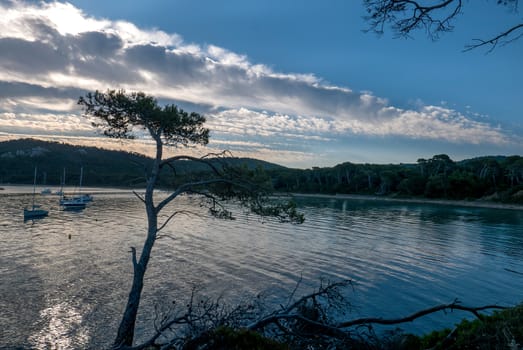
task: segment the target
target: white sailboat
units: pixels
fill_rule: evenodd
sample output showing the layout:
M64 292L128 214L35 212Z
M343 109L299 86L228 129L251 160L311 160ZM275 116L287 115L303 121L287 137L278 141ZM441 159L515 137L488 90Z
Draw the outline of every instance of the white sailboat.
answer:
M65 183L65 167L64 170L63 176L61 193L60 204L64 210L81 210L85 208L86 206L86 201L84 201L81 197L77 197L69 198L65 197L63 191L63 187ZM80 186L81 186L82 178L82 174L83 168L81 168L80 182Z
M26 220L44 217L48 215L48 211L41 209L39 209L40 206L35 204L36 184L37 171L37 167L35 167L34 178L33 188L32 205L31 209L24 208L24 220Z

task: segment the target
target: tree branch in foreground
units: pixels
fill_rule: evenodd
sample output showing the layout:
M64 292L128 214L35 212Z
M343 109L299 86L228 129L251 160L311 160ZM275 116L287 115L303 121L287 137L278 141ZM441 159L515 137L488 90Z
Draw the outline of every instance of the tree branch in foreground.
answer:
M372 32L382 35L385 30L385 26L389 24L396 37L410 37L411 32L420 29L424 29L428 37L433 40L438 40L441 33L454 31L454 22L458 16L464 14L464 2L460 0L437 0L425 1L403 0L363 0L367 14L364 18L370 26L365 32ZM484 46L490 46L489 53L499 45L504 45L513 42L523 36L517 32L523 28L523 22L509 27L505 30L489 39L475 39L473 43L465 46L464 51L469 51ZM518 0L497 0L495 5L508 7L510 13L518 14ZM468 6L478 5L469 1ZM492 20L486 17L485 22Z
M507 307L496 305L488 305L476 307L463 306L458 300L424 309L404 317L391 319L377 318L362 318L340 322L335 320L351 306L341 291L348 286L352 286L352 281L322 283L318 289L291 302L268 314L262 301L257 298L253 301L241 304L230 310L219 302L208 299L196 299L193 293L185 311L180 310L170 318L165 318L162 324L156 328L156 332L148 341L132 349L137 350L154 345L162 349L207 349L207 345L216 330L222 327L256 332L267 338L290 344L297 348L306 348L313 344L345 345L368 341L372 337L362 333L358 327L376 325L396 325L413 321L424 316L441 311L452 311L457 310L472 313L482 321L481 311L506 309ZM295 287L291 295L297 291Z
M443 304L428 308L414 313L405 317L394 319L372 318L363 318L340 323L336 327L342 328L351 327L356 325L369 324L394 325L413 321L421 317L440 311L451 310L449 311L457 310L469 312L473 314L478 318L481 319L481 315L477 312L482 311L495 309L500 310L505 309L508 307L496 305L489 305L477 307L469 307L461 305L457 299L451 303L447 304Z
M522 37L523 33L517 34L516 32L523 29L523 22L514 26L492 38L488 40L474 39L476 43L465 46L464 52L470 51L477 48L490 45L492 47L486 52L491 52L499 45L505 45L511 43L516 40ZM510 36L515 33L516 33L515 37L505 40L501 40Z

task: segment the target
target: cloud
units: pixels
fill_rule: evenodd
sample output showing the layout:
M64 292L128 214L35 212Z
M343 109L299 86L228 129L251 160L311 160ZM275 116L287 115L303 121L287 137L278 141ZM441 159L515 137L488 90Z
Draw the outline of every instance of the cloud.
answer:
M328 140L328 137L319 135L328 135L333 131L334 125L331 120L320 118L309 118L264 112L258 112L244 108L237 109L225 110L218 113L209 115L209 125L212 131L229 135L270 137L274 139L281 138L307 140L307 139Z
M209 124L214 132L241 137L246 136L257 136L271 138L277 141L281 139L303 141L311 140L328 141L334 138L347 137L354 135L387 136L398 136L415 139L441 140L458 144L468 143L477 144L487 141L500 145L510 144L511 140L499 127L495 128L486 123L468 119L456 111L442 107L428 106L422 108L418 111L404 110L385 106L376 111L376 118L363 120L353 119L342 119L326 117L304 117L253 111L245 108L226 110L209 116Z
M88 123L78 116L80 112L74 101L81 95L94 89L121 88L144 91L165 101L199 106L209 117L209 125L221 142L244 142L248 139L266 145L265 149L275 150L283 144L300 151L301 143L311 141L328 142L334 139L362 135L373 137L394 136L418 140L436 140L460 144L488 143L502 145L518 142L505 130L446 107L418 105L415 109L407 110L391 106L388 101L369 92L356 92L346 87L334 86L311 74L280 73L263 64L252 64L247 57L213 45L202 46L184 42L180 36L155 29L142 29L129 22L93 18L69 3L8 1L0 4L0 121L3 132L50 133L55 131L70 135L75 134L86 135L89 131Z
M0 113L0 119L2 122L2 131L6 130L11 134L48 135L75 136L93 136L93 130L90 124L86 119L74 114L53 114L49 113L45 114L25 113L5 113Z

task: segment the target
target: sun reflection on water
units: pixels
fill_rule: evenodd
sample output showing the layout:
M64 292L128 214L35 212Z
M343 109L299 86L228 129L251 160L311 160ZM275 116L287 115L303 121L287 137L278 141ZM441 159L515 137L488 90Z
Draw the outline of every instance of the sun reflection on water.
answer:
M82 313L77 308L66 302L61 302L40 311L40 318L43 322L44 326L38 331L29 337L29 341L35 349L41 349L58 350L78 348L85 348L89 340L89 332L86 327L82 327Z

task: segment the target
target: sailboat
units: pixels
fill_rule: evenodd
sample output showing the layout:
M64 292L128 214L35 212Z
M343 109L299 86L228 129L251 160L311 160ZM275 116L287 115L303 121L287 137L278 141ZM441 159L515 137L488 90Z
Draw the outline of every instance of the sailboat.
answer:
M77 197L69 198L65 197L63 192L63 188L65 181L65 167L63 176L61 193L60 204L64 210L81 210L85 208L86 206L86 201L84 201L81 197ZM83 168L81 170L80 181L80 185L81 187L82 178L82 174Z
M48 195L52 193L52 192L50 188L46 188L42 189L40 193L43 195ZM47 173L45 171L43 174L44 177L43 182L44 187L46 184Z
M41 209L39 209L40 206L35 204L36 181L37 173L37 167L35 167L34 177L33 190L32 201L32 205L31 209L24 208L24 220L26 220L44 217L48 215L48 211Z
M79 196L74 198L78 198L81 199L83 202L88 203L86 202L91 202L93 199L92 195L88 194L83 194L81 193L83 177L83 167L81 167L80 172L80 176L79 191Z

